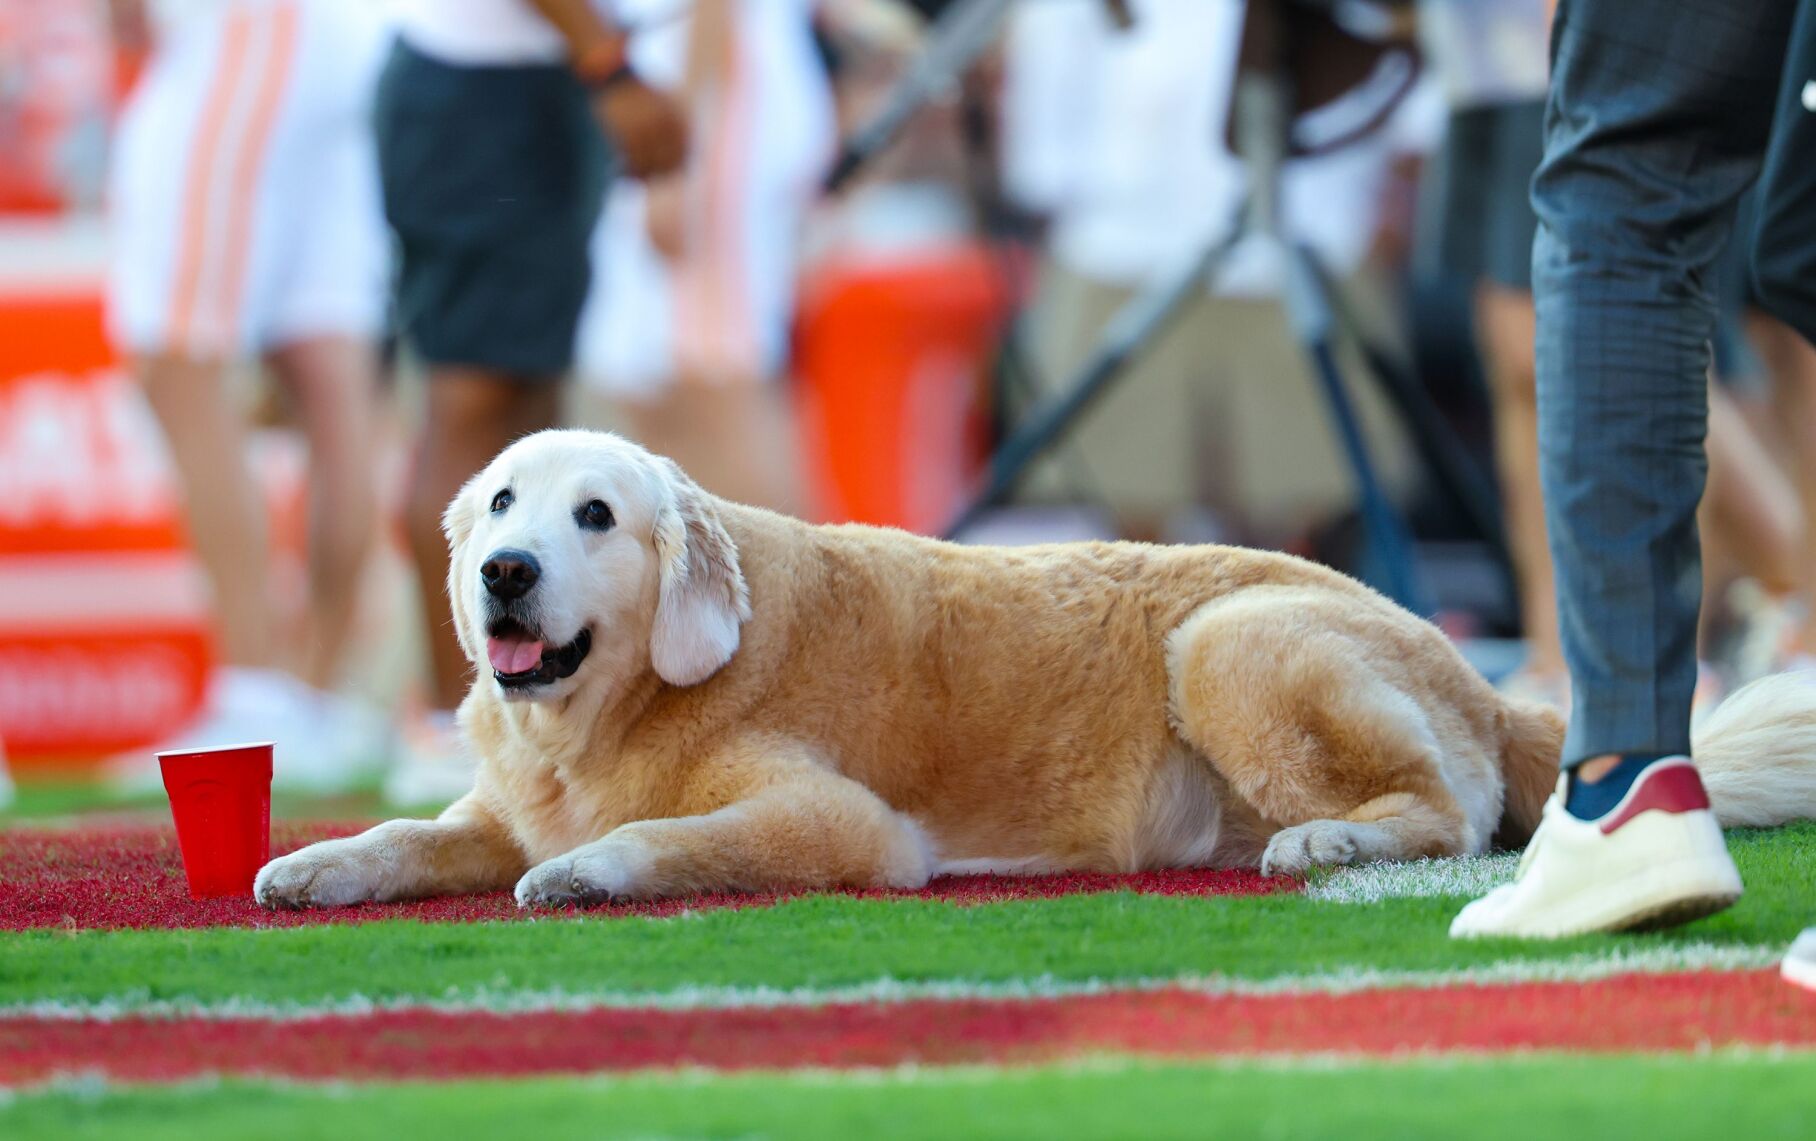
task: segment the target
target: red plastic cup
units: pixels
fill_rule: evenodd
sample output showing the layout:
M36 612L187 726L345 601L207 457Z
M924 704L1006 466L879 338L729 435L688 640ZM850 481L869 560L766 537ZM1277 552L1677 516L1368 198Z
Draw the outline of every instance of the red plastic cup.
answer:
M214 748L168 751L157 754L172 811L192 899L250 895L257 872L269 859L270 817L270 788L273 770L273 743L263 742Z

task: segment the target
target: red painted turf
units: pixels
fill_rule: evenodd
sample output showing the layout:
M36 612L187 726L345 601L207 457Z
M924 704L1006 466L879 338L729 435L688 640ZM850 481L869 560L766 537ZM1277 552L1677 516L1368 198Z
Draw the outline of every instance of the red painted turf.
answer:
M312 912L269 912L247 899L191 900L188 896L173 832L169 828L118 826L102 830L23 830L0 833L0 930L145 928L270 927L325 923L358 923L401 918L428 921L517 920L550 914L522 911L505 891L483 895ZM968 904L1123 890L1159 895L1242 896L1297 890L1298 881L1239 870L1188 869L1123 875L986 876L942 877L918 892L866 891L851 894L885 898L926 898ZM774 904L779 896L714 894L657 903L601 906L587 913L600 917L670 915L690 910ZM319 839L353 833L364 825L278 825L274 827L272 852L278 855Z
M1589 982L1383 990L1337 995L1210 996L1177 991L1120 993L1035 1001L984 1000L686 1011L620 1010L523 1014L395 1012L286 1021L129 1018L114 1021L0 1018L0 1083L34 1082L69 1073L99 1073L118 1080L167 1081L218 1073L313 1079L455 1079L699 1066L726 1069L1036 1062L1110 1052L1172 1057L1317 1053L1377 1055L1414 1052L1546 1049L1581 1051L1682 1051L1736 1045L1816 1047L1816 996L1785 984L1771 971L1730 974L1635 975Z

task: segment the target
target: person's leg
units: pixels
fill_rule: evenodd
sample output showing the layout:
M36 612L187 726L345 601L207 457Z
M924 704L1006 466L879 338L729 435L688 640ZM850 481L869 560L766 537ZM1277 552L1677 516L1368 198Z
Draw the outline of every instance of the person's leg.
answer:
M234 120L233 113L255 102L268 73L282 74L288 59L284 30L294 15L233 4L199 15L187 30L181 57L160 58L136 89L114 141L110 174L109 322L116 346L131 365L162 430L182 495L191 543L212 587L218 655L222 666L263 669L278 665L278 642L270 619L265 510L247 459L248 417L230 381L232 366L249 354L255 251L257 190L274 134L282 136L284 123ZM209 173L232 163L242 177L209 181Z
M1561 801L1550 804L1516 880L1468 906L1451 926L1454 936L1517 935L1547 937L1681 922L1729 905L1742 889L1688 755L1700 592L1700 562L1695 514L1703 488L1709 341L1716 315L1707 276L1731 229L1735 202L1758 170L1793 0L1736 10L1705 0L1682 3L1639 23L1619 0L1563 0L1556 14L1545 155L1532 187L1540 228L1533 255L1541 471L1573 702L1561 759L1570 772Z
M1808 85L1816 81L1816 3L1801 3L1779 87L1776 116L1759 195L1759 217L1751 247L1755 289L1761 306L1782 322L1754 322L1755 341L1768 369L1796 464L1795 477L1808 520L1816 520L1816 350L1810 347L1816 340L1816 162L1816 116L1806 101ZM1813 613L1800 633L1800 652L1816 654L1816 590L1814 586L1805 598ZM1806 526L1805 573L1816 576L1816 524Z
M1542 679L1568 680L1558 628L1554 578L1547 536L1539 473L1533 343L1534 316L1531 294L1487 283L1477 291L1476 320L1494 405L1497 465L1509 538L1518 578L1527 656L1521 672ZM1803 508L1730 399L1711 388L1708 437L1709 475L1699 518L1711 556L1718 551L1735 570L1759 581L1769 592L1780 595L1802 587L1804 564L1816 569L1816 530L1806 531L1802 521L1816 504L1816 452L1798 456L1813 473ZM1810 370L1807 403L1812 438L1816 438L1816 370ZM1816 352L1800 341L1790 348L1807 353L1816 366ZM1800 405L1794 398L1785 403L1792 418ZM1793 369L1788 383L1798 383Z
M354 623L365 568L377 535L376 352L373 346L357 338L329 335L296 340L268 353L268 364L294 400L308 445L308 550L309 596L298 672L305 682L319 690L331 689Z
M1708 465L1707 491L1700 516L1708 547L1720 550L1736 572L1756 580L1768 592L1779 596L1797 589L1801 578L1799 558L1804 542L1804 524L1796 494L1733 400L1718 387L1709 388Z
M1522 670L1536 679L1562 679L1566 670L1558 629L1555 587L1540 485L1534 349L1534 309L1530 292L1486 282L1477 291L1475 309L1480 344L1494 409L1496 459L1509 543L1518 583L1523 635L1528 651Z
M1772 405L1789 451L1787 460L1804 521L1796 587L1802 593L1805 613L1788 649L1795 655L1816 655L1816 445L1816 349L1813 345L1783 321L1758 313L1749 323L1749 330L1769 377Z
M1728 235L1735 202L1756 173L1769 127L1777 70L1793 4L1758 5L1743 16L1711 3L1679 6L1639 30L1622 4L1601 0L1566 0L1558 9L1547 152L1532 189L1542 228L1534 252L1541 460L1564 643L1576 697L1563 758L1568 767L1592 760L1591 781L1620 754L1687 755L1701 577L1695 514L1703 490L1709 341L1716 311L1705 280Z
M228 387L228 366L222 359L195 359L172 352L139 357L134 367L162 430L186 501L185 517L192 545L213 587L218 648L223 664L230 667L271 668L279 665L271 620L265 512L259 488L247 464L247 420Z
M441 516L462 485L508 444L522 435L558 425L561 387L553 382L529 382L481 369L446 366L432 370L420 443L407 491L406 525L417 574L431 663L431 703L438 709L454 709L465 695L470 667L455 638L452 615L447 595L448 547L441 529Z
M590 280L587 240L600 209L609 156L583 89L565 65L479 69L443 63L399 43L380 80L375 119L386 214L399 238L396 311L402 331L429 365L426 408L406 497L406 528L416 565L431 661L429 705L444 727L464 694L468 665L455 640L445 590L447 552L440 516L462 484L516 437L557 424L561 378L571 366L579 317Z

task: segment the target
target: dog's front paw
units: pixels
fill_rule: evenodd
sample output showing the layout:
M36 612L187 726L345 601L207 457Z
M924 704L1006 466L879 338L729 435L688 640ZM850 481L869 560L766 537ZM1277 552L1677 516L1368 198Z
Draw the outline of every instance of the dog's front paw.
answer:
M1334 820L1318 820L1284 829L1273 836L1262 857L1261 869L1264 874L1300 875L1315 866L1348 864L1355 861L1359 847L1348 823Z
M312 907L341 907L374 899L378 887L379 869L353 840L334 840L314 844L268 863L257 875L254 886L254 898L263 906L273 909L292 909Z
M520 907L574 905L591 905L612 901L649 898L653 895L650 873L652 861L643 843L630 837L614 834L533 867L517 884L514 895Z

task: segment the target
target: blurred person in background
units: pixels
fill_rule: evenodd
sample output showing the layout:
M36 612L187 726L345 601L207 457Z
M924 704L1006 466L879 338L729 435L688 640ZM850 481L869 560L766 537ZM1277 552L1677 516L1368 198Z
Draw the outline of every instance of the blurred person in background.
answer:
M1245 7L1241 0L1136 0L1132 29L1116 31L1097 0L1052 0L1016 6L1007 47L1004 112L1006 189L1021 205L1048 220L1047 260L1032 318L1039 369L1048 388L1065 382L1095 345L1109 317L1142 288L1174 271L1234 225L1248 187L1246 169L1223 143ZM1352 504L1355 492L1317 383L1276 299L1282 265L1273 244L1256 234L1240 243L1205 296L1190 305L1029 479L1030 497L1052 500L1081 467L1131 538L1216 538L1230 525L1251 542L1281 543ZM1291 160L1282 174L1284 231L1310 244L1378 335L1394 339L1394 290L1378 270L1404 246L1406 179L1437 138L1442 113L1434 92L1420 85L1377 132L1328 154ZM1347 344L1339 355L1385 478L1402 485L1411 470L1401 432ZM1209 534L1200 512L1208 507L1216 518Z
M1451 109L1444 142L1431 166L1429 227L1420 237L1425 261L1473 286L1476 337L1493 402L1497 467L1527 651L1521 668L1499 684L1512 695L1567 706L1570 686L1559 632L1553 572L1540 485L1530 248L1538 225L1528 190L1542 154L1551 0L1423 0L1419 10L1422 47ZM1816 559L1801 558L1805 542L1804 513L1788 484L1723 388L1712 386L1709 430L1710 488L1702 513L1711 548L1722 553L1710 566L1729 566L1781 600L1816 569ZM1784 327L1758 314L1751 326L1772 350L1767 362L1776 388L1807 416L1809 372L1798 343L1783 345ZM1714 673L1705 669L1698 701L1705 705L1720 694ZM1787 618L1773 614L1768 633L1795 639L1797 630L1781 631ZM1745 256L1735 256L1736 314ZM1742 669L1746 679L1762 671L1753 664Z
M1431 163L1427 188L1431 202L1420 238L1422 260L1472 286L1476 341L1493 404L1495 451L1507 538L1517 584L1526 657L1520 670L1502 685L1510 691L1561 705L1567 696L1568 680L1558 637L1555 598L1538 477L1537 415L1534 385L1531 242L1538 223L1529 201L1528 186L1542 154L1544 101L1548 78L1549 0L1422 0L1419 9L1421 47L1451 109L1443 143Z
M362 0L110 0L122 42L149 45L150 59L119 125L111 187L113 242L108 297L111 333L137 376L165 434L185 499L190 538L213 587L221 666L212 681L204 720L167 747L274 738L278 781L315 788L341 787L375 761L382 745L370 716L330 693L351 631L362 575L375 535L372 417L376 369L374 345L383 324L387 253L368 118L386 32L373 4ZM234 364L261 360L294 403L309 450L308 596L303 643L291 654L275 628L264 503L248 463L249 417L231 375ZM121 775L129 781L157 780L142 757Z
M687 126L676 101L644 83L626 59L627 36L609 12L587 0L397 0L398 39L379 85L377 127L386 214L397 234L401 256L395 303L401 333L428 368L427 399L404 511L430 649L431 683L426 712L405 725L403 756L386 783L387 795L402 804L449 800L469 788L474 766L455 729L454 712L467 688L468 664L455 639L445 586L448 554L440 516L465 481L515 438L559 423L563 380L573 364L578 320L591 283L588 246L613 165L635 177L667 173L683 161Z
M1755 279L1755 251L1748 239L1761 227L1759 191L1743 196L1732 240L1718 266L1716 289L1723 311L1714 345L1717 385L1710 402L1709 481L1699 519L1705 538L1705 589L1717 608L1703 620L1704 641L1713 643L1730 682L1738 685L1786 668L1816 668L1816 449L1816 349L1770 307L1768 294ZM1738 452L1724 442L1737 439L1748 446Z
M688 14L638 37L633 54L640 72L680 93L689 110L693 141L688 162L675 174L615 193L594 238L595 287L581 326L580 370L612 399L633 438L678 462L709 490L735 500L790 513L800 512L793 433L781 380L787 368L802 227L835 143L832 91L813 34L815 0L696 0ZM671 6L644 4L655 14Z
M1801 545L1796 552L1795 593L1784 599L1781 636L1764 647L1766 668L1816 668L1816 445L1816 349L1791 326L1760 308L1747 315L1747 331L1765 369L1769 398L1764 410L1769 426L1778 430L1779 457L1790 473L1801 514Z

